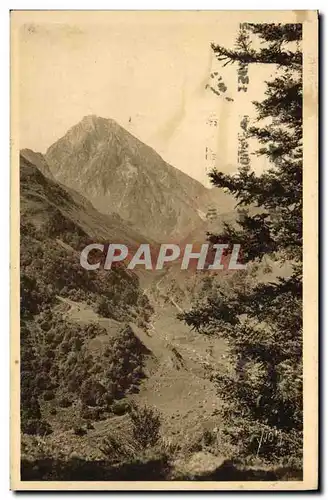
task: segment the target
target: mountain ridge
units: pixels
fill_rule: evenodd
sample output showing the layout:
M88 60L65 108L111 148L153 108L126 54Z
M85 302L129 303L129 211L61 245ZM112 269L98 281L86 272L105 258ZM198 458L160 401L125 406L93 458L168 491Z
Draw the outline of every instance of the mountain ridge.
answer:
M218 190L215 194L196 180L167 163L156 151L132 135L112 119L101 118L94 115L87 115L77 124L70 128L65 135L48 148L45 159L54 177L65 185L73 188L91 201L98 211L108 214L118 212L122 219L129 222L136 230L157 241L171 240L180 241L196 228L203 225L201 214L205 213L213 204L220 205L220 200L216 201L217 194L230 207L224 212L231 210L231 200Z
M69 221L84 233L91 240L105 240L109 242L118 242L136 247L142 242L147 241L144 235L139 234L131 227L125 224L118 214L114 213L108 215L99 213L89 201L76 191L45 175L40 169L38 165L36 165L23 154L20 154L20 161L21 210L21 216L38 228L47 225L55 213Z

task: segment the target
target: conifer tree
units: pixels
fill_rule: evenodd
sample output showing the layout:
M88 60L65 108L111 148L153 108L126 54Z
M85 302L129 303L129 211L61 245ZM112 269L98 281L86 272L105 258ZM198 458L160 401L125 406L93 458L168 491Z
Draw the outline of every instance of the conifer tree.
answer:
M200 300L192 309L181 316L186 323L203 334L223 336L229 347L234 366L233 373L216 375L219 394L223 402L224 432L238 455L255 456L271 461L296 460L299 464L302 456L302 280L301 271L302 249L302 55L301 48L302 24L247 24L237 38L236 47L230 50L218 45L211 45L216 56L223 64L269 64L276 67L275 77L266 83L265 99L254 104L257 114L256 122L248 130L248 136L258 139L260 146L256 154L269 158L270 168L257 176L250 165L241 165L237 174L229 175L215 169L209 174L213 185L226 189L236 197L239 216L235 225L225 224L222 234L208 236L212 243L224 242L241 243L244 261L260 261L267 255L292 262L293 270L291 276L266 284L257 282L249 271L241 271L231 276L228 287L218 287L204 300Z

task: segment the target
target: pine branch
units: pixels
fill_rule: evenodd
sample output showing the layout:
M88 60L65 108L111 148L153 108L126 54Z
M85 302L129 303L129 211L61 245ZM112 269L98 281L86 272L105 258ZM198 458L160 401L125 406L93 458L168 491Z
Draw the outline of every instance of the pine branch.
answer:
M254 34L258 35L261 40L268 42L273 42L286 43L296 41L300 41L302 38L302 23L278 24L266 24L268 23L259 24L247 23L247 28Z
M284 67L291 67L297 69L302 68L302 52L300 51L293 52L289 51L282 51L277 48L273 48L269 49L265 48L258 51L251 49L240 51L230 50L220 45L216 45L212 43L211 47L219 61L225 61L224 65L231 64L235 62L238 62L246 64L275 64Z

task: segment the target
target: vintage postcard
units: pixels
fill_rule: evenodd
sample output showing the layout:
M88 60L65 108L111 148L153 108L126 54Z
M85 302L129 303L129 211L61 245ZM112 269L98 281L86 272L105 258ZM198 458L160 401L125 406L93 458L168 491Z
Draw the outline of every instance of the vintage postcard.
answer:
M318 13L314 11L12 11L11 18L11 488L15 490L311 490L318 489L318 213Z

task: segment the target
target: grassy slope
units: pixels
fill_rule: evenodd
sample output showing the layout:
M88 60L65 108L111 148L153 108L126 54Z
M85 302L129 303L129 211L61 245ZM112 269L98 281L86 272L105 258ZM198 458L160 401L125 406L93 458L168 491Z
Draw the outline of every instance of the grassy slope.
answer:
M141 382L138 393L125 396L141 403L155 406L161 411L163 420L162 432L166 439L183 445L187 451L189 445L200 439L206 430L215 432L220 423L218 415L220 404L214 383L210 379L211 370L224 370L229 368L226 346L222 340L212 339L190 332L189 328L175 317L180 307L188 307L192 293L198 290L197 279L194 275L178 274L175 269L173 273L148 274L144 280L145 286L152 299L155 311L146 330L137 326L132 315L128 320L134 334L149 351L145 368L147 377ZM71 426L79 423L78 401L68 408L60 408L55 404L57 412L54 416L50 411L55 403L41 402L42 417L52 426L53 433L43 438L23 436L23 457L33 458L39 450L40 439L44 450L48 450L49 455L58 455L65 459L79 457L90 460L100 460L104 458L101 451L103 440L110 434L128 435L130 422L127 416L113 416L92 422L92 426L84 436L77 436ZM101 216L79 195L69 192L39 175L26 160L22 188L22 220L31 222L38 231L42 231L52 214L52 208L79 228L89 236L106 235L107 227L111 228L108 234L115 234L117 224L122 234L121 222L115 220L108 226L107 216ZM102 317L95 311L94 303L86 300L74 300L57 291L51 311L62 317L67 323L81 327L94 324L104 329L102 333L85 342L86 349L94 359L101 360L111 339L117 335L122 325L120 321ZM47 238L47 243L52 247L60 247L63 253L77 255L76 250L59 234ZM263 280L268 280L279 273L276 266L273 271L262 273ZM129 239L135 241L137 236L126 230ZM174 281L174 294L172 294L172 281ZM180 463L178 467L189 467ZM202 456L205 462L210 458ZM62 195L59 203L58 193ZM192 463L190 468L196 469Z

